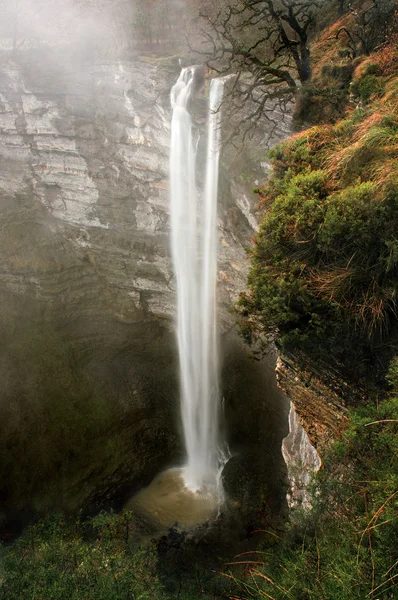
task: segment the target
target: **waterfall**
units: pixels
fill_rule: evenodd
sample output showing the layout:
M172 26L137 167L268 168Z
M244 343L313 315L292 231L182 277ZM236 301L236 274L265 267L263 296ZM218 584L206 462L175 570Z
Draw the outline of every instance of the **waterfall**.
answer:
M205 183L203 198L198 194L196 182L196 148L191 117L188 106L194 84L195 69L191 67L182 71L171 92L171 102L173 110L171 133L170 168L170 181L172 253L177 293L177 336L180 366L180 380L181 412L187 458L184 474L185 483L190 490L195 491L217 484L222 453L219 448L218 433L219 394L218 371L216 289L217 267L217 204L220 133L220 106L223 90L222 80L211 81L208 124L208 136Z

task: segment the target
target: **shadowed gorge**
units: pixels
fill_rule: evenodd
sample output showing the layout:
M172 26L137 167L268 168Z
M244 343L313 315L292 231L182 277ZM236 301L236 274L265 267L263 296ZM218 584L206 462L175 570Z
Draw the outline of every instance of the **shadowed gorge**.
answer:
M164 468L184 463L184 451L179 421L178 356L172 327L175 313L175 281L171 263L168 174L171 115L169 93L181 69L173 58L163 60L135 56L131 59L93 61L90 55L79 65L68 47L55 45L51 53L40 45L32 49L20 48L16 61L4 50L1 65L1 142L3 171L1 205L4 227L0 242L3 260L1 277L2 287L3 367L4 386L2 456L3 487L1 508L7 533L9 522L13 531L36 515L55 509L94 511L104 507L119 506ZM246 277L244 245L249 241L255 214L255 199L241 203L241 193L249 194L249 184L231 180L226 163L220 168L223 185L218 214L219 255L218 270L221 329L227 331L235 319L228 311ZM201 124L200 115L206 100L200 91L195 109L195 125L206 140L206 118ZM229 358L225 344L221 351L221 363ZM201 143L199 163L206 157L206 147ZM204 173L198 172L199 183L205 187ZM55 58L62 60L63 70L58 69Z

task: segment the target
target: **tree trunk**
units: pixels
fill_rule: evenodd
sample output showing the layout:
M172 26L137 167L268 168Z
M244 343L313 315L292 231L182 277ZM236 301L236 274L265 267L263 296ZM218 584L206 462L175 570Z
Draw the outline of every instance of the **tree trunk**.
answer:
M300 64L297 65L299 74L300 81L302 84L308 82L311 78L312 74L310 49L306 46L301 49Z
M339 16L342 16L344 14L345 10L345 6L346 0L339 0Z

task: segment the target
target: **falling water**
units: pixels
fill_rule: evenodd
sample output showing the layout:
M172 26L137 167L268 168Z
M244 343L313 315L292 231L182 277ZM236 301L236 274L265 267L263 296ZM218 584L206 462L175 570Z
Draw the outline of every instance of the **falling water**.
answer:
M220 105L223 89L222 80L212 80L210 94L205 189L202 203L196 187L196 152L192 122L188 107L194 84L195 68L183 69L171 92L171 101L173 110L170 161L172 250L177 289L177 334L180 362L181 396L181 410L187 456L187 464L184 470L185 483L189 489L196 491L216 484L219 476L221 454L218 439L218 423L219 401L216 302L217 248L217 201L220 134Z

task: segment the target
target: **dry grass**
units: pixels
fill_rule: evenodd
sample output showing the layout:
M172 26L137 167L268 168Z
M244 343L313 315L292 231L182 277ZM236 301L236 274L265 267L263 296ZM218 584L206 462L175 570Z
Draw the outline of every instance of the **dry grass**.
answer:
M336 126L329 126L317 127L303 133L314 151L326 149L324 162L324 166L333 180L347 181L347 177L353 179L360 175L361 180L374 180L380 185L396 177L397 173L396 161L398 157L398 78L394 77L387 84L385 94L379 99L375 100L365 112L362 120L355 122L355 111Z
M318 126L294 136L291 141L293 152L296 145L305 141L311 152L317 158L317 165L329 174L329 188L344 193L345 188L368 182L374 186L373 202L384 203L388 191L398 186L398 78L396 73L387 78L385 93L379 98L374 98L368 106L362 109L363 117L359 118L358 109L350 109L348 116L336 125ZM310 290L319 298L354 316L356 321L367 328L370 335L387 330L391 315L397 314L396 286L390 286L375 273L374 278L369 272L367 265L357 264L359 258L355 256L344 265L324 265L309 272ZM378 53L363 61L356 69L355 77L359 79L367 75L370 64L378 64L381 72L383 64L388 64L387 73L398 56L398 47L387 46ZM326 60L331 60L327 56L327 50L332 51L330 32L322 36L319 47L326 53ZM333 29L338 30L342 23L337 23Z
M378 64L376 59L374 55L363 59L362 59L356 67L353 74L353 82L356 83L370 72L369 71L373 67L378 68Z
M378 188L384 187L387 184L393 183L398 181L398 163L397 156L388 159L384 161L375 163L372 168L369 174L372 179L376 184Z
M258 262L254 285L259 275L259 296L267 292L272 299L275 288L280 290L280 298L264 316L265 329L299 323L303 331L317 331L317 321L311 317L319 312L321 321L326 309L337 321L343 316L373 342L397 320L398 235L397 231L398 189L398 73L386 75L381 68L369 70L369 64L391 64L392 57L398 50L389 48L386 61L387 46L364 61L356 76L365 78L363 87L353 91L349 109L337 124L318 125L295 134L273 152L274 175L260 197L269 214L267 233L257 238L255 257ZM332 52L333 42L329 31L319 39L317 49L325 53L325 60L329 60L327 50ZM304 320L298 321L307 309L310 325ZM341 26L341 22L334 25L334 32ZM255 301L249 306L252 311ZM264 314L264 305L259 310Z
M314 67L314 71L313 75L315 83L320 81L323 78L324 68L330 65L344 65L349 62L349 58L340 57L348 48L349 44L349 36L343 29L348 29L352 26L353 19L353 15L346 15L337 21L329 28L322 33L318 39L312 46L312 54Z

